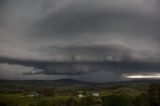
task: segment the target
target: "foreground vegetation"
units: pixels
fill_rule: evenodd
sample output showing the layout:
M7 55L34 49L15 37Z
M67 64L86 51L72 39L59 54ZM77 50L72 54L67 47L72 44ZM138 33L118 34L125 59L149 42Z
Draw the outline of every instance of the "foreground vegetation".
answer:
M0 106L160 106L160 85L158 84L125 84L123 85L117 85L107 86L103 85L99 86L94 85L94 87L92 86L79 86L61 87L57 87L57 88L50 86L38 86L18 85L18 87L11 88L9 88L14 86L5 85L1 85L0 88ZM98 95L93 95L93 91L98 93ZM80 98L79 95L83 95Z

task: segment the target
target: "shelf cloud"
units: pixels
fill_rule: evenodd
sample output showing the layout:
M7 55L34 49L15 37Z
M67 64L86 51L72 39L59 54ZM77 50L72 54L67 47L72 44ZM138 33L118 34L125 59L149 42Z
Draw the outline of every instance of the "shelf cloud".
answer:
M96 77L104 81L109 81L126 80L130 78L122 75L126 73L131 74L142 73L143 76L146 73L159 73L160 69L160 34L159 30L160 24L160 4L159 0L106 0L108 1L100 0L33 0L35 1L29 0L26 1L22 0L16 0L12 1L8 0L1 0L0 3L0 74L1 79L14 79L15 73L19 72L19 79L40 79L38 78L47 79L55 79L59 78L72 77L76 79L84 79L87 81L96 81L94 74L99 75ZM7 76L7 75L6 70L13 73Z

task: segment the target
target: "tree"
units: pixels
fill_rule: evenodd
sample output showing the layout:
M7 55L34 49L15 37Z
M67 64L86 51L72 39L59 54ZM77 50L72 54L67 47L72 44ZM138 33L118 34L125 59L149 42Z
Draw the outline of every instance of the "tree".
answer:
M151 84L148 91L148 97L150 106L160 106L160 85L156 84Z
M5 101L1 101L0 104L0 106L7 106L7 103Z
M76 99L75 99L72 97L68 99L66 105L69 106L77 106L77 102Z
M83 98L80 100L80 104L83 106L87 106L96 104L100 104L101 102L101 101L97 99L98 98L92 96L88 96L88 97Z
M133 101L134 106L151 106L149 104L148 95L146 93L142 93L142 94L135 98Z
M0 106L18 106L18 103L14 101L6 100L7 101L2 101L0 102Z
M42 89L38 90L38 93L44 96L54 96L55 94L55 89L51 88L43 87L45 88L40 88Z
M135 106L160 106L160 85L156 84L151 84L147 92L142 94L136 98L135 99L133 102Z
M128 95L118 94L113 94L107 97L103 97L102 99L103 103L103 106L133 106L132 101Z

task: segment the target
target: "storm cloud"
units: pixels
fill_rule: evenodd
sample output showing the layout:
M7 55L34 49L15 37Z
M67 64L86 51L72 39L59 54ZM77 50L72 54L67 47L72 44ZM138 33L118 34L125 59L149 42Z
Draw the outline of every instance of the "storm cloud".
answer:
M142 72L140 73L146 72L150 72L150 71L154 72L158 72L160 69L159 64L160 66L160 55L151 51L146 51L130 49L119 45L88 45L82 46L78 46L60 47L56 49L56 53L51 55L52 59L53 60L42 60L18 58L4 57L0 57L0 63L15 64L16 64L27 67L32 67L36 70L34 71L28 71L23 73L23 75L34 75L38 74L55 75L80 75L87 74L95 72L101 72L101 71L119 74L120 75L124 73L129 73ZM51 49L52 47L48 48Z
M33 0L35 1L29 0L26 1L22 0L16 0L12 1L8 0L1 0L0 3L0 69L1 79L8 79L4 70L15 72L20 72L16 70L24 69L22 70L20 79L28 77L33 79L37 75L41 75L45 75L44 79L51 79L60 78L55 76L59 76L62 78L67 76L91 81L96 79L94 73L97 73L99 79L100 78L106 76L103 80L108 81L113 81L125 79L123 75L126 74L134 74L139 73L143 74L148 73L158 73L160 70L160 43L160 30L159 32L160 24L160 0L97 0ZM8 67L14 67L14 71L10 68L6 68L6 63ZM38 77L34 79L38 79Z

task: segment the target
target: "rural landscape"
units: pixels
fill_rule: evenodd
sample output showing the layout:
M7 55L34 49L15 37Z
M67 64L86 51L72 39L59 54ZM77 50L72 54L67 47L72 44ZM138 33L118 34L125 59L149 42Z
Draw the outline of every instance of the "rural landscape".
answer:
M0 106L160 106L160 0L0 0Z
M156 80L153 81L149 80L146 81L142 80L127 82L101 83L91 83L83 82L71 79L63 79L59 80L45 81L40 80L20 81L13 81L1 80L0 83L0 106L160 106L160 81Z

